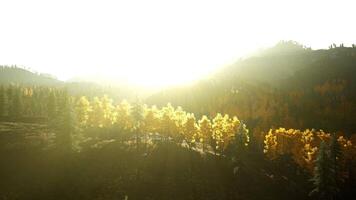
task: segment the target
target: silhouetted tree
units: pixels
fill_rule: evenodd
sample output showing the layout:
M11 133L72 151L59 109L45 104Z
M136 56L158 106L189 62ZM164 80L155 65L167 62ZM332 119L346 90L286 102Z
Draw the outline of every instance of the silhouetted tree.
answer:
M9 85L7 88L6 92L7 102L7 114L8 116L12 116L13 114L13 103L12 105L13 100L14 88L12 85Z
M55 126L56 130L56 146L66 151L71 150L72 146L72 134L74 133L75 129L75 121L74 119L72 106L70 101L70 97L68 97L67 93L64 93L62 98L63 98L60 105L59 106L58 116L55 121L56 122Z
M54 119L52 118L56 117L57 105L56 101L56 97L54 91L50 91L47 104L47 115L50 119Z
M134 129L136 136L136 142L137 150L139 147L140 140L141 134L141 124L144 118L143 106L141 102L137 99L133 104L131 108L131 112L134 124Z
M318 155L316 160L316 164L314 172L314 176L312 179L314 185L314 189L310 192L310 196L314 196L319 199L328 200L332 200L337 192L338 192L338 188L336 184L335 180L333 176L334 173L331 164L332 162L328 153L328 149L326 144L323 140L320 144Z
M18 88L18 89L14 91L13 96L12 103L11 101L12 106L12 110L11 115L14 117L21 117L22 115L23 108L22 99L21 88Z
M6 98L5 93L5 89L2 85L0 88L0 117L5 115L5 108L6 104L4 103L6 103L5 98Z
M335 133L334 133L331 138L330 145L330 154L331 166L332 178L335 180L333 181L336 185L340 185L342 180L342 178L340 172L341 168L340 165L340 161L342 157L342 150L340 144L337 140L337 137Z

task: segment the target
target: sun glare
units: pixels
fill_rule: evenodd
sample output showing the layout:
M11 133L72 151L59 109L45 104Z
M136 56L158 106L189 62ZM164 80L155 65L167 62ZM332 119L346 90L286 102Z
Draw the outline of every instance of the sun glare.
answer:
M193 1L179 1L175 3L157 0L151 1L106 1L102 3L80 0L75 2L66 0L55 3L41 0L27 1L1 1L0 23L2 27L0 38L0 63L5 64L14 64L30 68L40 72L52 74L63 80L85 75L94 76L98 74L140 85L159 87L185 83L195 80L228 63L259 48L264 48L272 45L281 40L295 40L305 45L315 48L327 48L331 42L340 43L352 43L356 30L348 25L353 23L352 15L354 6L320 1L297 1L289 4L284 1ZM322 3L323 9L318 8ZM349 30L344 32L344 27Z

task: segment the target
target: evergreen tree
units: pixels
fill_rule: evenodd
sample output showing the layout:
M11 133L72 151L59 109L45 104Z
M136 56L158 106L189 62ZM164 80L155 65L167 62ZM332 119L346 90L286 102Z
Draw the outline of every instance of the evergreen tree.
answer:
M249 139L249 130L247 129L245 124L241 122L239 125L238 129L235 135L234 142L235 147L237 152L240 154L241 154L247 150L247 147L250 140Z
M134 129L136 136L136 142L137 150L139 147L140 140L141 134L141 125L143 121L144 117L144 112L142 103L138 100L136 100L131 108L131 112L134 123Z
M5 94L5 90L4 86L1 86L0 89L0 117L5 115L5 105L6 107L5 102L6 104L5 97L6 97Z
M63 98L59 107L58 117L55 118L54 122L56 122L55 126L56 132L56 143L57 147L65 151L71 150L72 146L72 134L73 134L75 130L75 126L73 112L71 104L70 99L66 93L65 92Z
M332 178L334 178L334 181L333 181L335 185L340 185L342 180L341 177L342 179L340 172L341 168L340 165L340 161L342 157L342 150L340 145L338 141L337 142L337 137L335 133L333 133L331 138L330 145L330 154L332 174Z
M310 196L314 196L319 199L328 200L332 200L337 192L338 192L337 186L334 180L335 180L333 176L333 170L331 164L332 162L328 153L327 145L326 145L324 141L322 141L320 145L318 155L316 161L316 165L314 171L314 176L312 179L315 188L310 192Z
M56 116L57 106L56 97L54 91L50 91L48 98L47 107L47 116L51 119L55 118Z
M6 94L7 98L7 115L9 116L13 116L13 102L12 104L13 100L13 94L14 89L12 85L9 85L7 88Z
M22 97L21 88L18 88L18 89L14 91L13 95L12 106L12 110L11 114L12 116L18 118L16 117L20 117L22 116L23 106L22 101Z

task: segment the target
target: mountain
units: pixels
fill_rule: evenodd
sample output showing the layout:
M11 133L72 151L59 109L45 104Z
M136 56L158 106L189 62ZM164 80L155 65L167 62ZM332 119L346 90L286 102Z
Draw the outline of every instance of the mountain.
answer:
M0 66L0 84L11 84L32 85L53 86L63 85L63 82L50 75L46 74L43 74L32 72L28 70L14 66Z
M215 78L230 79L240 79L252 82L263 82L272 84L276 87L284 87L286 82L298 78L303 78L304 79L312 75L320 81L323 81L339 77L343 78L346 76L349 80L351 75L355 75L355 66L354 62L356 57L356 48L346 47L337 47L329 49L313 50L297 43L292 41L285 42L281 42L270 48L256 54L248 58L226 67L216 74Z
M122 84L124 85L115 84L107 82L103 82L101 83L92 79L73 79L69 81L64 82L57 79L52 75L36 73L23 68L18 67L14 66L0 66L0 84L6 85L11 84L27 86L33 86L56 87L65 88L71 95L76 96L86 96L92 98L96 96L100 96L107 95L116 101L123 99L132 99L136 97L137 91L138 89Z
M212 117L219 112L238 116L246 122L251 129L257 128L266 132L271 126L302 129L309 128L325 129L329 131L341 131L351 134L356 133L356 87L356 48L340 46L331 48L327 50L313 50L295 42L288 41L279 43L274 47L270 48L223 68L210 77L190 86L168 89L147 98L149 104L163 105L169 102L176 106L181 106L185 109L198 115L207 115Z

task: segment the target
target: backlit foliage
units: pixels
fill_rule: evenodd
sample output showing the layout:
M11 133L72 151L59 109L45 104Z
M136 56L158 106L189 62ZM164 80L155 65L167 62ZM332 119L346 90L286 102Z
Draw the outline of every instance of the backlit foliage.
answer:
M162 140L171 140L180 143L184 142L192 147L199 143L203 150L206 150L208 146L220 153L224 153L228 146L233 144L238 138L241 146L247 146L249 142L248 130L245 125L240 122L237 117L232 117L218 113L212 121L207 116L203 116L198 120L193 113L188 113L180 107L174 108L170 103L160 109L155 106L149 107L144 104L140 105L136 104L132 105L125 100L121 101L118 105L113 105L112 100L105 95L101 98L95 97L91 102L85 97L80 97L76 103L75 108L77 120L82 127L108 128L114 126L126 132L130 132L134 135L138 133L145 134L136 137L146 136L149 134L158 134Z
M294 129L278 128L280 129L270 129L268 133L265 137L264 144L264 152L268 158L275 159L282 155L290 155L295 162L301 167L306 169L311 172L313 171L318 150L321 141L325 141L325 142L330 144L331 134L323 131L324 130L307 129L303 131ZM342 164L353 157L355 147L350 140L347 140L344 136L340 134L337 140L341 147L343 158L339 160Z

